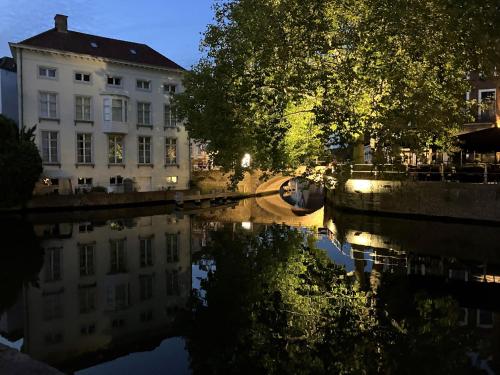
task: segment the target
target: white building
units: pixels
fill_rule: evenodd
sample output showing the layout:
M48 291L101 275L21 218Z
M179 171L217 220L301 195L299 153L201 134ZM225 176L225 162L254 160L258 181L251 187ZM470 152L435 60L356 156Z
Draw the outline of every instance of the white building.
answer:
M170 104L171 95L182 90L181 80L184 69L147 45L90 35L68 30L66 15L56 15L54 28L18 43L9 43L17 64L17 73L19 105L19 122L27 126L37 125L36 139L44 164L44 179L51 182L61 193L88 189L93 186L102 186L111 191L122 191L124 181L128 178L134 182L134 188L139 191L170 189L185 189L189 187L190 171L189 142L187 133L176 117L175 110Z
M0 114L1 114L17 122L18 122L18 98L17 87L16 64L13 58L8 57L0 58Z

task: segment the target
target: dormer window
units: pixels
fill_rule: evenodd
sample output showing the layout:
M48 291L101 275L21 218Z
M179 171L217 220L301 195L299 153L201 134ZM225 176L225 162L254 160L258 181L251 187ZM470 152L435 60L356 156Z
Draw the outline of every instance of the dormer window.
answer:
M39 67L38 70L38 74L39 78L56 79L57 77L57 70L56 68L44 67Z
M98 46L96 42L91 42L90 44L92 48L97 48Z
M122 78L117 76L112 76L108 75L107 78L107 85L117 87L121 87L122 83Z
M79 72L75 72L74 78L76 82L83 83L90 83L90 73Z
M137 53L135 49L130 49L130 53L134 55L138 54Z
M168 93L173 94L176 92L176 85L170 84L165 84L163 85L164 93Z
M149 91L151 90L151 81L145 80L139 80L139 78L136 82L136 88L140 90Z

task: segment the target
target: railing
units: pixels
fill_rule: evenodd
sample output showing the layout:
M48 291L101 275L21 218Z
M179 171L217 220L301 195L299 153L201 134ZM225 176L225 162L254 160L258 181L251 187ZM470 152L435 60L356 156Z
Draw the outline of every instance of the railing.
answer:
M404 165L379 165L363 164L343 165L337 166L336 172L342 176L357 179L397 180L432 181L440 181L470 183L491 183L496 184L500 183L500 164L477 163L475 164L466 164L459 166L440 164L410 166Z

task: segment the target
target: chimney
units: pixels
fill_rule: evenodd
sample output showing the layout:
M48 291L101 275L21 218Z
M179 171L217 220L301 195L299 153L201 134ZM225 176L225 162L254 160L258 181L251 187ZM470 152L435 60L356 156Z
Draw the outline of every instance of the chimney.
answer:
M54 18L55 23L55 27L58 32L61 32L66 33L68 30L67 23L67 19L68 17L66 15L56 14Z

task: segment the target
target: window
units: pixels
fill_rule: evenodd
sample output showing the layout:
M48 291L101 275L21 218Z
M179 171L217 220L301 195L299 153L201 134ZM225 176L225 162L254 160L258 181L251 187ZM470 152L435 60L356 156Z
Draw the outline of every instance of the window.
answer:
M41 78L56 79L57 77L57 69L55 68L43 67L39 67L38 70L38 76Z
M123 183L123 177L121 176L117 176L115 177L110 177L110 185L122 185Z
M49 282L61 280L62 272L62 248L48 248L45 253L45 281Z
M124 159L123 160L124 154L124 145L123 147L124 141L122 135L109 135L108 139L109 159L108 158L109 164L122 164Z
M40 92L40 117L44 118L53 119L57 118L57 94L49 92Z
M165 164L168 165L176 165L177 163L177 139L175 138L166 138L165 145Z
M153 320L153 311L151 310L147 310L149 311L144 311L140 313L140 318L141 322L148 322Z
M151 164L151 137L147 136L139 136L138 139L138 163L141 164Z
M483 90L479 90L478 93L479 115L479 121L490 122L496 121L496 89L487 89Z
M168 93L173 94L178 90L175 89L177 89L176 85L172 84L164 84L163 87L164 93Z
M178 122L177 117L177 112L175 108L168 104L165 104L164 109L164 126L167 127L176 127Z
M79 306L79 312L82 314L89 313L95 311L96 307L96 289L95 285L90 287L82 287L78 290Z
M487 311L479 309L477 311L477 315L476 322L477 326L481 328L492 328L493 326L493 314L491 311Z
M137 105L137 116L138 116L137 120L138 124L143 125L150 125L152 124L151 117L151 104L146 102L138 102Z
M76 96L75 99L75 118L76 120L85 121L91 121L91 97L85 96Z
M49 333L45 334L44 338L44 342L49 345L53 345L58 344L63 342L63 335L61 332L57 332L55 333Z
M166 292L167 296L179 295L179 285L178 274L177 270L174 270L170 271L166 271Z
M77 164L88 164L92 163L92 134L78 133L77 136Z
M95 323L91 323L93 324L86 325L82 325L80 329L80 332L82 336L86 336L94 334L96 329L95 327Z
M126 272L125 244L125 239L119 240L110 240L110 273L119 273Z
M112 98L108 97L103 100L104 106L103 112L104 116L104 121L123 122L127 122L127 100L123 98Z
M93 178L91 178L79 177L77 180L78 185L80 186L87 187L91 187L93 184Z
M42 131L42 159L44 163L58 163L58 132L50 131Z
M139 78L136 82L136 88L140 90L150 91L151 89L151 81L143 80L139 80Z
M107 84L110 86L121 87L122 83L122 78L118 76L112 76L108 75L107 78Z
M78 227L79 233L88 233L93 232L93 224L89 222L87 223L80 223Z
M85 83L90 83L90 73L79 72L75 72L74 77L74 78L76 82Z
M43 318L45 321L49 321L62 318L63 314L63 308L61 298L61 293L54 294L49 294L43 295L42 300Z
M176 233L174 234L166 234L166 245L167 259L167 263L172 263L177 262L179 261L178 248L178 234Z
M166 179L166 183L169 184L176 184L178 181L178 176L167 176Z
M139 275L140 291L140 300L143 301L151 299L153 295L153 276L151 275L141 275L140 277Z
M94 275L95 269L94 265L95 261L94 262L95 246L92 244L86 244L84 245L80 245L79 248L80 270L80 276L87 276Z
M143 267L148 267L153 265L152 243L152 238L141 238L139 239L140 243L140 267L145 268Z

